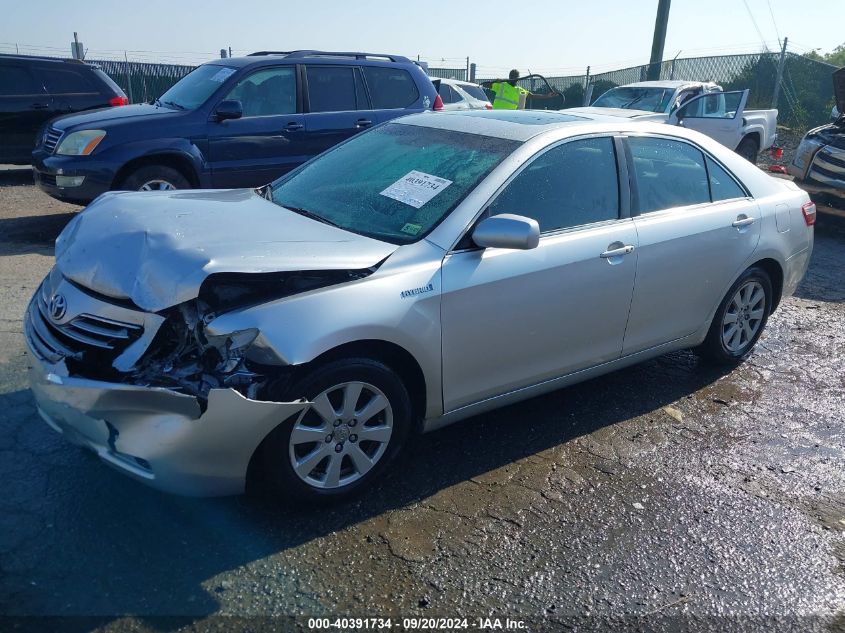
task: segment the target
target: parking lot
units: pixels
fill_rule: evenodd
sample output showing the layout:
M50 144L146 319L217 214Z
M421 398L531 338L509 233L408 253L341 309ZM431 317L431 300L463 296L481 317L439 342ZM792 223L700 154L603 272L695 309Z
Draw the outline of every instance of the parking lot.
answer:
M845 630L845 228L839 219L820 215L811 267L796 295L783 301L750 359L728 374L705 365L689 352L677 353L458 424L413 441L386 481L355 502L331 508L297 508L262 498L189 499L161 494L110 470L92 455L68 444L37 417L25 377L29 365L20 324L28 300L52 264L52 242L79 207L57 202L32 187L29 169L0 167L0 613L12 616L94 616L95 620L78 620L81 631L93 624L111 630L155 631L214 622L221 616L236 616L256 626L263 616L467 617L471 628L481 617L520 618L533 630L560 623L587 628L607 622L654 630L749 628L798 631Z

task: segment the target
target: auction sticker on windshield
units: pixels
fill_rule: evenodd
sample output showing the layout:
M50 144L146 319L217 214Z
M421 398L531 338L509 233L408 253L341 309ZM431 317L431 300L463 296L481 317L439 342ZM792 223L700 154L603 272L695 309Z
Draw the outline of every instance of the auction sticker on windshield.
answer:
M391 198L418 209L437 195L450 185L452 181L414 170L395 182L379 194Z

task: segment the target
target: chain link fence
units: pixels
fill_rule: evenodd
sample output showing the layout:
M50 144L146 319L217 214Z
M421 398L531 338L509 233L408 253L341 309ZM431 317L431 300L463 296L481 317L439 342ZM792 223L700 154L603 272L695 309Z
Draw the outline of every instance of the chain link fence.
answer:
M140 103L149 102L159 97L178 81L196 67L192 66L112 60L93 60L86 59L85 61L96 65L102 69L127 95L132 103Z

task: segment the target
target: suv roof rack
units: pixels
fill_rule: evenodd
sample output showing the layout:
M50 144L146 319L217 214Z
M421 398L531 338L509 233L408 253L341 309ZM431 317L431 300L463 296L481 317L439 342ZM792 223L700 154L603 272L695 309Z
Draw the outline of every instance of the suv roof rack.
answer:
M406 57L398 55L370 53L362 52L344 52L330 51L308 50L296 50L294 51L259 51L251 53L247 56L284 55L292 58L309 57L343 57L357 59L381 59L394 62L401 62L410 63L410 60Z

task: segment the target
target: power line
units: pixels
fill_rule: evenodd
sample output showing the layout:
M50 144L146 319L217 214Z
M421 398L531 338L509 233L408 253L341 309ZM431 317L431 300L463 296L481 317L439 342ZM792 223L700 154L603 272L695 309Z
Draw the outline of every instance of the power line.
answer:
M767 0L769 10L778 40L780 46L781 39L771 3L771 0Z
M765 39L749 6L747 0L743 0L743 3L753 24L753 25L759 36L761 41L768 52L768 48L765 43Z

